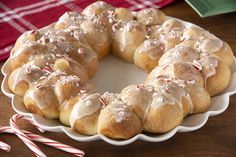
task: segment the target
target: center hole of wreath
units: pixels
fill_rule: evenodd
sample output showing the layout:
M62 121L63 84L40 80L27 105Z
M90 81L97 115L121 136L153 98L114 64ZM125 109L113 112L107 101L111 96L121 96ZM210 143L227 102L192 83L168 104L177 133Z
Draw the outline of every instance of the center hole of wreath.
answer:
M103 93L107 91L115 93L119 93L122 89L131 84L135 84L144 83L145 80L147 76L146 72L140 69L133 64L128 63L119 58L116 57L112 55L109 55L103 59L99 64L99 66L96 74L92 80L91 79L91 83L95 85L97 89L98 92Z

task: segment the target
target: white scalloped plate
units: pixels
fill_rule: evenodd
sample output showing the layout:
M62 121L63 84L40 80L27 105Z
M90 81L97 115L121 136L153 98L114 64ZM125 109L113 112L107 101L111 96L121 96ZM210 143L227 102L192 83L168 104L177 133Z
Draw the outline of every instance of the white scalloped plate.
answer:
M231 70L232 74L230 83L228 87L224 92L219 95L212 98L212 103L210 107L207 112L201 114L191 115L187 116L184 120L182 124L171 131L167 133L161 134L147 134L145 133L139 134L130 139L126 140L117 140L111 139L99 134L92 136L87 136L79 134L75 132L68 127L63 126L59 121L55 120L49 120L28 112L24 106L21 98L11 92L8 87L7 81L10 73L9 62L10 59L8 59L2 68L2 72L4 76L1 88L3 93L7 96L11 98L11 103L14 110L18 113L27 116L31 117L40 127L46 130L56 132L63 132L73 139L79 141L88 141L103 140L111 144L120 146L129 144L139 139L142 140L152 142L159 142L164 141L174 136L176 132L187 132L195 130L201 128L207 121L210 116L217 115L225 111L229 104L229 97L236 93L236 59L234 56L234 61ZM123 88L129 84L134 83L139 83L144 81L147 75L146 73L142 71L135 67L135 65L130 64L111 56L109 56L101 62L96 77L91 81L97 86L99 91L103 92L107 90L114 92L119 92ZM196 26L196 25L180 20L184 23L186 27Z

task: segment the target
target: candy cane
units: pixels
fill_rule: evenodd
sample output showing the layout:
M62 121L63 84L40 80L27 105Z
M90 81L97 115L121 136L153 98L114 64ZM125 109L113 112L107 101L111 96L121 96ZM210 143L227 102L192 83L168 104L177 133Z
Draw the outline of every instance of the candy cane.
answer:
M39 152L37 151L41 151L41 155L44 153L39 149L35 149L38 147L31 141L32 142L28 142L28 140L33 140L37 142L40 142L44 144L61 150L72 154L76 156L83 157L85 153L82 151L73 147L69 146L53 140L49 139L45 137L40 136L27 131L21 130L17 127L16 122L18 120L22 118L29 121L32 124L39 130L42 132L44 132L45 131L38 126L37 126L31 118L25 117L21 115L17 114L15 114L10 120L10 125L11 127L6 126L1 127L0 125L0 134L1 132L10 133L15 133L35 154L37 156ZM26 136L29 139L27 140L25 139ZM32 146L31 144L33 143L34 145Z
M37 145L32 142L18 127L16 124L16 121L22 118L23 118L23 116L18 114L16 114L12 116L10 120L10 126L14 133L29 147L37 157L46 157L46 156Z
M82 157L84 156L84 152L75 148L61 143L47 138L45 137L43 137L39 135L34 134L28 131L22 130L22 132L26 135L27 135L28 138L34 141L43 143L44 144L49 146L54 147L56 148L72 154L76 156ZM2 126L4 127L0 127L0 133L14 133L14 132L11 128L7 126Z
M0 149L4 150L8 152L10 152L11 147L9 147L11 146L1 141L0 142ZM4 127L1 127L0 125L0 133L5 132L7 128L8 130L9 126L8 128Z
M31 118L27 117L21 117L28 121L34 126L42 133L47 132L41 128L36 124L35 123Z
M1 141L0 142L0 149L4 150L8 152L10 152L11 147L7 144Z

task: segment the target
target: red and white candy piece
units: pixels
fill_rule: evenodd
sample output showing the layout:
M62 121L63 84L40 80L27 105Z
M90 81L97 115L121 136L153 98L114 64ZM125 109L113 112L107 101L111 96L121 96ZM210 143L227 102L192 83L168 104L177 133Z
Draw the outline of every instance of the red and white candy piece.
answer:
M46 156L31 140L37 141L49 146L51 146L64 151L72 154L76 156L83 157L85 153L82 151L73 147L69 146L53 140L49 139L45 137L40 136L27 131L24 131L20 130L16 124L16 121L22 118L28 120L41 131L43 132L45 130L43 130L36 125L31 119L18 114L14 114L10 120L10 126L12 127L0 127L0 132L15 133L29 148L33 151L36 156L42 157Z
M84 152L75 148L61 143L47 138L45 137L43 137L39 135L34 134L28 131L22 130L22 132L26 135L27 135L28 138L34 141L42 143L49 146L54 147L58 149L62 150L66 152L71 153L76 156L82 157L84 156ZM6 126L5 127L1 127L0 132L5 133L14 133L14 132L10 127Z
M10 152L11 148L9 145L1 141L0 142L0 149L5 150L5 151Z
M193 59L193 63L192 63L195 68L199 71L203 70L202 69L202 66L198 61L194 60Z
M22 118L23 118L23 116L18 114L15 114L15 116L14 114L10 120L10 126L14 133L29 147L37 157L46 157L46 156L37 145L30 140L27 136L28 135L26 135L20 130L16 124L16 121Z

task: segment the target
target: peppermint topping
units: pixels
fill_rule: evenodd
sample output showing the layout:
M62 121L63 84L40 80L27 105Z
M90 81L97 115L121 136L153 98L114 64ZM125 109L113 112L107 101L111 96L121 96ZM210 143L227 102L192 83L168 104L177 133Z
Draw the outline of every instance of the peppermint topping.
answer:
M198 61L194 60L193 59L193 63L192 63L195 68L199 71L203 70L202 69L202 66Z

